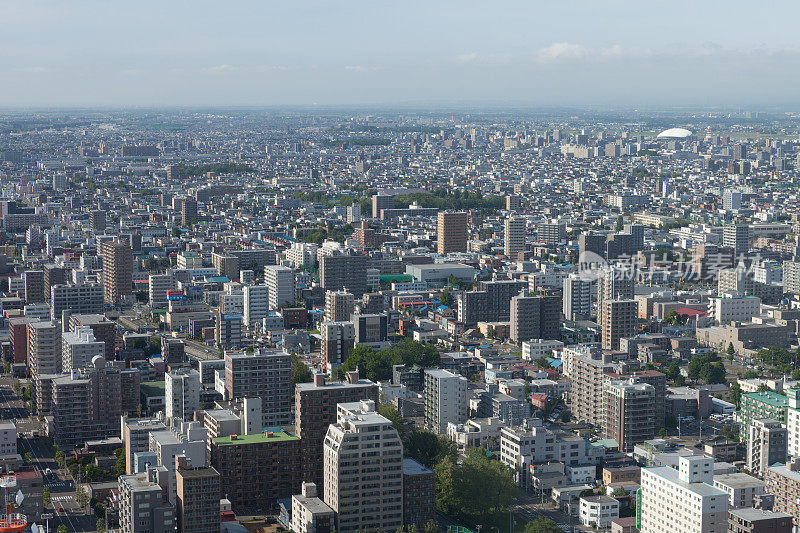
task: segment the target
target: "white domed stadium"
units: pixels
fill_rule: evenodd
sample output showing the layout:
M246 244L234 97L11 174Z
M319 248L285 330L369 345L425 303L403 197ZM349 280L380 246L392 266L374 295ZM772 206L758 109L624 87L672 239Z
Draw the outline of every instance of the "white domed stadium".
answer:
M686 129L680 128L671 128L661 132L657 136L658 139L686 139L692 136L693 134L692 132Z

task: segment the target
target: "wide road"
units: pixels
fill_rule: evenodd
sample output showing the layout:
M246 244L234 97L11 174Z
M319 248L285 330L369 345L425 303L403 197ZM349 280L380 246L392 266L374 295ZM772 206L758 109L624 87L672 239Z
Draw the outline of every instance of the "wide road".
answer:
M30 453L32 462L39 469L43 479L44 486L50 489L52 502L51 509L45 509L45 513L50 512L55 516L49 522L52 532L60 525L64 525L69 531L82 532L95 532L96 522L93 515L86 515L79 507L74 497L74 483L66 470L58 470L54 458L52 449L43 437L33 438L26 436L18 439L18 451L20 455ZM5 421L10 420L16 421L20 427L37 427L38 423L30 417L23 400L16 396L12 388L13 379L0 377L0 411ZM44 473L48 467L54 472L50 477ZM63 511L58 510L63 507Z

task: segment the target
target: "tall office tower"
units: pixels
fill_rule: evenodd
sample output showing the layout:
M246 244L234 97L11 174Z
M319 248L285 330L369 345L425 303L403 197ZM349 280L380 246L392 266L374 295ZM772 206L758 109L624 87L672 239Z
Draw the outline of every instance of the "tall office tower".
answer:
M450 253L467 252L468 218L468 213L462 212L443 211L438 213L437 236L437 252L442 255Z
M583 277L579 274L570 274L563 282L563 298L562 307L564 316L568 321L588 320L591 315L591 308L593 287L596 282L592 279Z
M80 283L72 285L55 285L51 287L50 294L50 316L54 319L60 318L63 311L68 310L73 314L99 314L103 313L104 304L103 301L103 285L95 283Z
M197 222L198 218L198 204L196 200L186 198L182 203L181 207L181 211L182 225L189 226Z
M374 401L366 400L361 402L339 404L336 424L330 425L325 438L324 459L324 501L336 514L336 531L349 532L376 530L393 531L403 527L403 446L397 431L389 420L377 413ZM355 458L350 450L368 448L380 449L380 453Z
M320 258L319 267L320 286L324 289L333 291L344 290L353 294L355 298L360 298L366 290L367 264L368 257L363 255L325 255Z
M641 469L640 505L637 510L637 527L641 533L726 533L728 525L727 519L729 500L728 492L713 487L713 459L705 456L693 455L678 457L678 470L668 466L660 466Z
M242 398L262 398L263 427L280 427L290 423L291 411L289 399L290 395L290 355L285 352L257 352L253 354L235 353L226 353L224 358L225 364L225 387L227 398L231 400Z
M372 197L372 218L381 218L381 211L385 209L393 209L393 196L380 194L377 194Z
M635 335L637 331L637 320L638 304L636 300L615 300L605 300L601 309L602 347L605 350L619 350L620 342L621 339L631 337Z
M61 328L59 323L50 321L28 323L28 349L29 363L31 374L34 379L43 374L59 374L62 370L62 353Z
M269 288L265 285L246 285L243 289L243 302L244 306L243 321L245 326L251 328L260 323L262 319L268 316L269 306Z
M112 304L116 304L124 296L132 293L132 276L133 260L131 247L123 243L112 241L106 241L101 245L102 257L102 280L104 291L104 302Z
M606 438L615 439L619 445L620 449L626 452L632 451L635 444L654 438L656 426L655 415L655 389L651 384L637 382L633 378L628 380L611 381L605 382L604 393L604 422L603 426Z
M302 479L313 482L321 486L323 481L323 443L329 425L337 422L337 404L367 400L378 401L378 386L370 380L359 379L358 372L347 372L345 381L326 382L324 375L315 373L313 383L297 383L295 393L295 435L301 438L302 452Z
M354 324L351 322L325 322L320 325L321 341L321 356L326 365L336 365L344 363L347 357L354 346L356 337Z
M747 455L746 460L747 468L753 475L763 476L767 467L777 463L785 463L787 459L788 445L788 431L779 421L769 418L753 419L748 428Z
M106 212L102 210L94 210L90 212L90 221L91 229L94 234L101 234L105 232L106 228Z
M216 344L224 349L236 349L240 347L242 343L242 316L237 313L232 313L228 314L217 311L215 315L215 340Z
M507 195L506 198L506 210L511 211L520 211L522 202L520 196L516 195Z
M160 308L168 306L168 292L176 289L177 283L174 274L150 274L148 282L149 296L149 301L152 308Z
M148 478L149 474L144 473L125 475L119 477L119 522L122 533L167 533L175 531L175 510L172 505L164 501L162 487L155 481Z
M339 291L331 291L326 291L325 304L325 320L329 322L336 322L349 321L354 311L354 295L343 290Z
M41 270L27 270L23 272L24 292L25 302L29 304L34 303L41 303L45 301L44 282L44 272Z
M733 152L732 157L737 160L742 159L747 159L747 146L744 144L735 144L733 147Z
M729 224L724 226L723 233L723 245L733 249L735 259L737 262L741 255L746 254L749 250L750 246L749 242L750 238L750 226L746 224Z
M165 416L171 420L179 418L183 421L193 421L195 412L200 410L200 390L201 386L200 375L197 370L186 368L179 368L165 374Z
M520 217L509 217L505 222L504 252L507 257L515 257L516 253L524 251L526 246L526 220Z
M638 224L626 223L624 225L622 234L627 235L631 235L632 240L631 245L631 251L635 253L644 249L644 243L645 229L644 225Z
M440 434L445 434L448 423L462 424L467 420L468 412L468 404L467 395L468 381L464 377L446 370L434 369L424 371L424 391L423 391L425 415L425 424L428 429Z
M205 466L193 467L191 462L180 456L177 460L176 476L177 488L177 533L218 533L220 529L220 475L214 468Z
M126 416L121 419L122 433L121 437L124 446L126 461L126 474L130 474L134 473L134 453L145 452L149 450L149 434L152 432L167 430L163 421L155 419L130 419Z
M264 267L265 280L265 284L268 288L269 294L269 303L270 309L277 309L281 307L294 305L295 301L295 279L294 270L285 266L273 265L269 265Z
M519 295L512 298L510 302L510 336L511 340L518 343L534 339L560 339L561 301L560 296L527 296Z
M96 356L105 357L105 343L96 339L91 328L87 326L80 326L72 332L66 332L62 334L62 372L68 372L86 367Z
M737 210L741 209L742 205L742 192L730 189L725 189L723 196L723 209L728 210Z
M634 299L634 286L633 271L629 268L615 265L611 267L600 270L598 274L597 285L597 307L599 316L604 301L614 299Z

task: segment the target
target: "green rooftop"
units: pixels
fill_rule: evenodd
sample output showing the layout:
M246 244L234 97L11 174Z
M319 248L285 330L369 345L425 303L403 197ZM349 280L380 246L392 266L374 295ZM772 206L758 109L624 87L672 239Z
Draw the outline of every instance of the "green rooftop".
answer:
M147 397L161 396L165 395L165 381L151 381L149 382L144 382L140 384L141 393Z
M264 432L256 434L246 435L238 435L233 438L233 436L229 436L214 438L213 442L219 446L234 445L244 445L264 443L284 442L298 440L300 438L289 434L284 431L278 431L276 432Z
M762 402L775 407L786 407L788 404L788 398L785 396L772 391L756 391L758 392L745 393L741 396L743 397L756 402Z

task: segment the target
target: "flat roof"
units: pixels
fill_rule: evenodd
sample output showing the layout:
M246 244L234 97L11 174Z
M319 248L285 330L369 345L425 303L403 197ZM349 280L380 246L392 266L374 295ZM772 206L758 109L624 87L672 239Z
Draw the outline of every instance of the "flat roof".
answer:
M719 483L728 487L738 488L742 488L756 486L764 487L766 483L754 477L744 473L737 473L714 475L714 483Z
M434 472L415 460L411 458L403 458L403 475L413 475L430 474Z
M788 398L785 396L772 391L759 391L755 392L745 393L741 396L768 404L775 407L784 407L788 406Z
M730 514L752 522L766 519L783 518L794 518L790 514L782 512L772 511L767 511L760 509L748 508L729 509Z
M298 440L300 438L282 431L278 431L269 436L265 433L252 434L248 435L243 435L231 436L220 437L212 439L214 443L219 446L238 445L246 445L264 443L285 442Z

